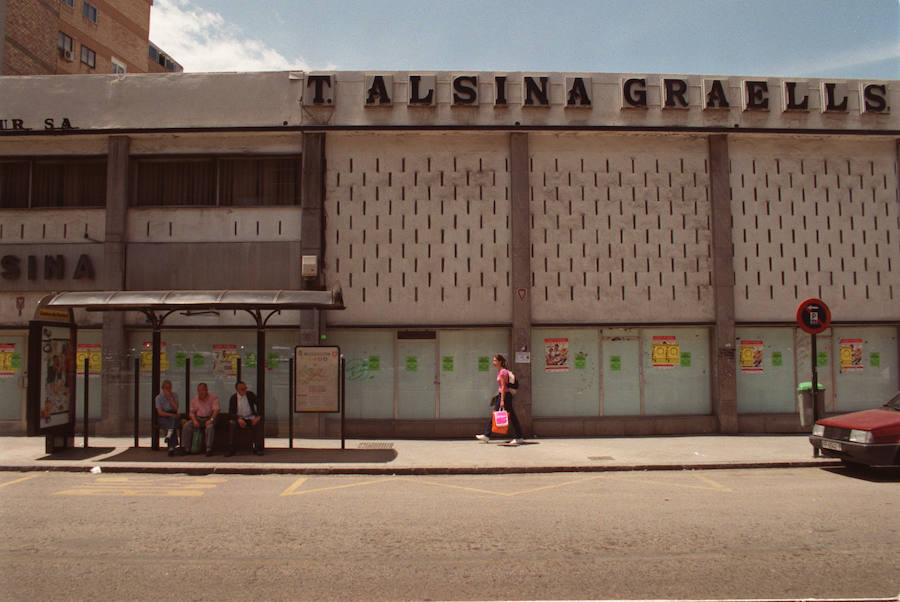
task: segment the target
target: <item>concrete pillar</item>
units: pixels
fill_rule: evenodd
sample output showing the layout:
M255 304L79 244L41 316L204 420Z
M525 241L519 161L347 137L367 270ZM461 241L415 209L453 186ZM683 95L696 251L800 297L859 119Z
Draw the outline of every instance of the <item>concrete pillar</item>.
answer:
M103 270L100 276L101 287L106 290L123 290L125 286L125 255L128 194L130 139L126 136L110 136L108 143L106 214ZM128 358L128 347L122 312L103 312L103 353L101 378L102 388L102 415L97 427L98 434L114 435L129 434L131 430L129 416L133 394L131 368Z
M718 419L720 433L738 433L735 331L734 271L733 260L730 172L727 135L710 135L709 140L709 169L712 222L713 276L715 319L713 366L713 410Z
M325 215L324 211L325 191L325 132L310 132L303 134L301 176L301 256L312 255L318 258L319 276L314 279L301 279L301 290L320 290L325 288L324 261L324 250ZM306 346L319 345L325 322L325 314L317 310L303 310L300 319L300 344ZM326 432L325 414L299 414L296 436L324 436Z
M512 133L510 137L510 217L511 239L512 329L512 356L509 360L520 384L515 400L516 413L526 435L533 435L531 363L516 363L516 352L535 352L531 348L531 296L530 179L528 137L527 133ZM535 357L540 360L539 352Z
M312 255L318 258L319 277L301 282L301 290L322 290L325 286L325 277L323 272L324 260L324 233L325 229L324 216L325 184L325 132L303 133L302 150L301 183L301 255ZM301 345L318 345L320 339L322 319L318 310L301 311Z

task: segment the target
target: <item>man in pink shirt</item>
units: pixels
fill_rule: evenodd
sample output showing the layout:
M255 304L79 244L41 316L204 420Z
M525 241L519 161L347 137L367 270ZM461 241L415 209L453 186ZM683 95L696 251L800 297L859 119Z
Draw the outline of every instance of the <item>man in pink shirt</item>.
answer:
M220 411L219 400L214 394L209 393L207 383L199 383L197 389L198 395L190 401L189 421L185 423L182 429L182 443L181 454L189 454L194 430L199 429L202 425L205 429L206 456L211 456L215 432L215 420Z

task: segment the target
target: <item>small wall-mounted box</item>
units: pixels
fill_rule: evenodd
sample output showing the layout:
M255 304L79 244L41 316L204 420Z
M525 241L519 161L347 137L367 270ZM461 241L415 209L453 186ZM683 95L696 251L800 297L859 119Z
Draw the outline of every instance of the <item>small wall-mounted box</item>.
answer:
M316 278L318 275L318 260L316 256L312 255L303 255L301 258L301 278Z

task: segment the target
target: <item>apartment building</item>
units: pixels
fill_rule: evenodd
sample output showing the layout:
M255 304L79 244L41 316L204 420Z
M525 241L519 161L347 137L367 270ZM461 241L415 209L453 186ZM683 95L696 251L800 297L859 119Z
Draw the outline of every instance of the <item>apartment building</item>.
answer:
M105 0L3 0L0 4L0 15L3 43L0 47L2 75L88 74L177 72L182 70L181 66L149 40L149 29L152 0L123 0L114 2Z

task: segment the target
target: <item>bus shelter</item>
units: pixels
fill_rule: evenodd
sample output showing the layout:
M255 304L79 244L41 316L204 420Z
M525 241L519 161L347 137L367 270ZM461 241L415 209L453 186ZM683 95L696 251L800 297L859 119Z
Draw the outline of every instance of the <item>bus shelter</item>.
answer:
M161 380L161 332L166 319L177 312L236 310L247 312L256 323L258 350L266 350L266 326L272 317L285 310L340 310L345 308L340 287L329 290L234 290L100 291L63 292L49 295L40 302L30 329L30 348L36 351L29 356L29 372L42 375L40 379L30 379L28 397L28 430L30 435L64 435L73 432L75 416L75 371L74 352L76 348L77 330L72 310L140 312L145 315L152 329L152 400L159 393ZM257 370L256 392L265 429L265 370ZM159 433L156 412L152 411L152 449L159 449Z

